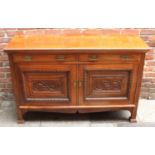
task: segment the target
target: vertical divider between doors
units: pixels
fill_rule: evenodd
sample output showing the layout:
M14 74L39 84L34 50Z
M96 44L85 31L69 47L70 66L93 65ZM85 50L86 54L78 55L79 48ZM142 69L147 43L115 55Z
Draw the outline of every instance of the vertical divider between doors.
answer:
M80 87L79 85L78 92L78 101L79 101L78 105L81 106L83 105L83 101L84 89L84 82L83 69L85 64L82 64L78 65L78 81L80 81L81 85Z
M77 57L78 61L77 59L78 63L76 65L76 74L77 72L76 77L76 81L79 81L79 71L80 67L79 60L79 55L77 55ZM76 89L76 100L78 106L79 104L79 86L77 84Z

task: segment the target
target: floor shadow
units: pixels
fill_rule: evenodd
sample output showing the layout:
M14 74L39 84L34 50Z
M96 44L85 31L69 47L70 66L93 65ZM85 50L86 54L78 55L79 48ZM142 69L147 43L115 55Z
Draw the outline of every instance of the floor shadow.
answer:
M79 113L73 114L60 113L44 112L27 112L24 117L27 120L31 121L35 120L48 121L88 121L86 120L91 121L128 121L128 119L130 115L128 111L120 110L122 111L113 111L105 112L89 113L83 114Z

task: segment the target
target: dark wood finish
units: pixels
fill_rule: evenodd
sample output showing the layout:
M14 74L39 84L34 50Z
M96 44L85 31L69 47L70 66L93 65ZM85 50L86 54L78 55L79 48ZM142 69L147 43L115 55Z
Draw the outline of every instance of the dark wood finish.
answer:
M24 114L29 111L40 111L72 113L78 112L83 113L125 109L131 111L131 116L130 121L135 123L138 105L138 101L142 77L145 54L145 52L150 49L138 38L130 37L124 37L116 36L111 38L101 37L81 37L77 36L77 40L75 40L76 36L70 38L65 40L65 37L55 38L48 36L40 36L41 41L37 41L37 36L31 37L27 37L29 40L16 36L8 46L5 51L8 53L11 68L12 80L16 102L18 123L24 123ZM63 38L64 40L64 44L62 44ZM60 42L60 46L58 46L58 42ZM122 46L119 43L119 38ZM129 42L124 42L128 40L129 38ZM107 43L109 39L111 42Z

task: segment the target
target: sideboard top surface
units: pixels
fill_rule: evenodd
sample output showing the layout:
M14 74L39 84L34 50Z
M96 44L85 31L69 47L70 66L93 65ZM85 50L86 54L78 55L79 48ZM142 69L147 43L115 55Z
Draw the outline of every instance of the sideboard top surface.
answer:
M139 37L138 36L120 35L70 35L72 36L63 35L57 36L59 35L17 35L15 36L14 36L5 49L6 51L11 50L33 50L42 49L46 50L53 49L98 49L104 49L108 50L108 49L112 50L125 49L131 49L146 50L150 49L148 45Z

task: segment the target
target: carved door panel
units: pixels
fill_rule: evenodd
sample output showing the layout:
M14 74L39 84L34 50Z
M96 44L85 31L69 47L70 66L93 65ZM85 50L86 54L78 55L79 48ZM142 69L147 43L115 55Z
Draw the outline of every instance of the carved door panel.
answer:
M128 104L132 103L133 99L133 97L130 92L134 92L136 87L136 78L134 78L137 72L137 66L132 64L117 64L113 65L109 64L104 64L106 65L86 65L80 66L79 75L79 81L80 85L79 90L79 104L84 105L94 105L115 104Z
M18 72L20 76L21 85L20 90L22 98L22 103L25 104L49 105L72 105L76 104L76 90L74 85L74 81L76 81L76 66L70 65L59 65L31 64L21 64L17 67Z

